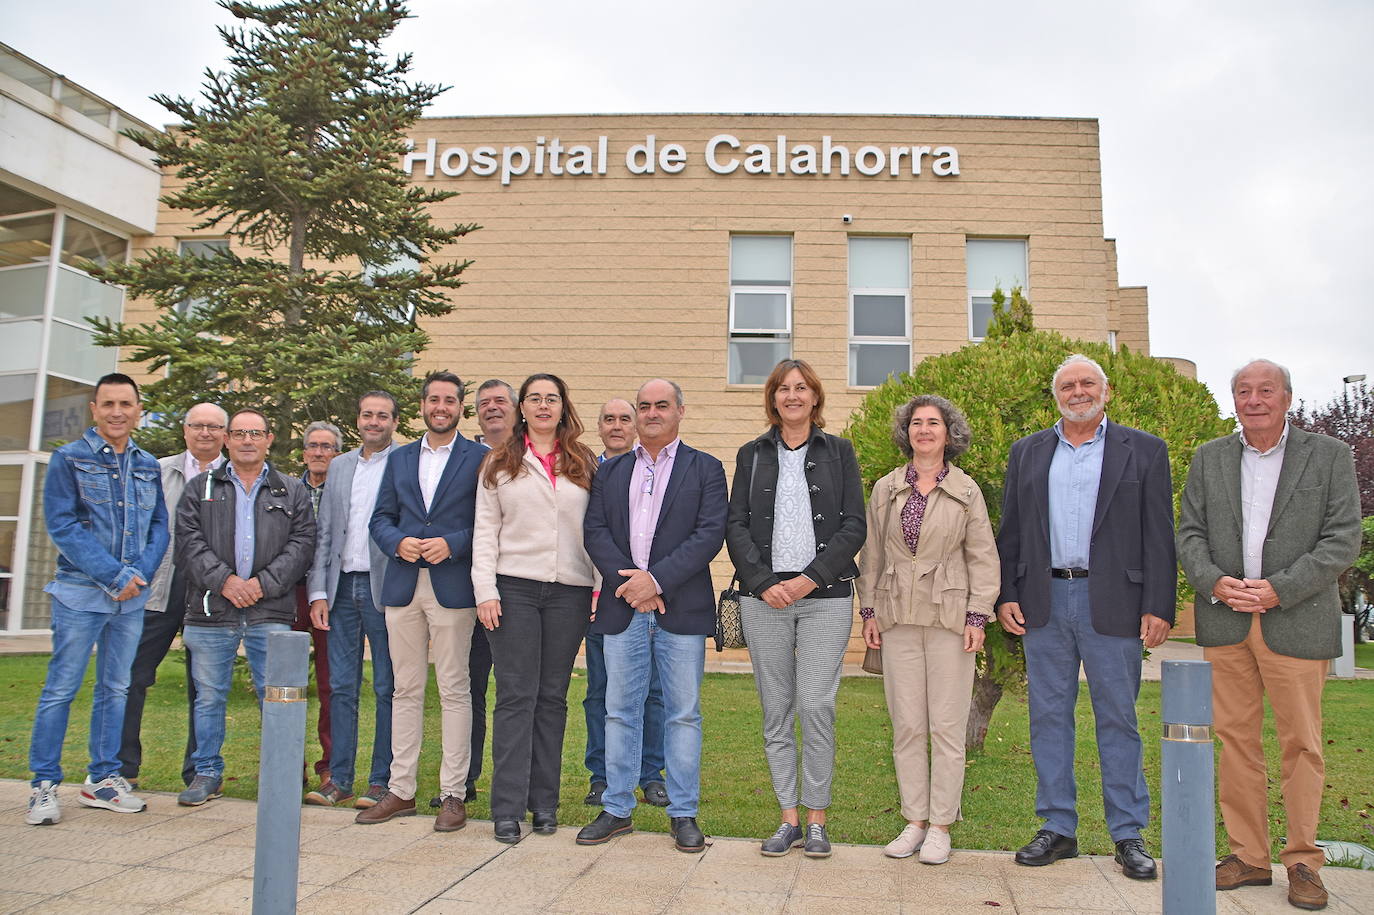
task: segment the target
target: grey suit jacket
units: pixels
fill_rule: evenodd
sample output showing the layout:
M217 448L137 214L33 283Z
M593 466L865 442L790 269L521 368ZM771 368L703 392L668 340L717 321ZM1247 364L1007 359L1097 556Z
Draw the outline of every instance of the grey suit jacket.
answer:
M369 526L371 513L364 518L350 519L352 486L361 451L355 448L331 461L319 505L317 547L313 564L307 579L307 592L312 593L326 592L329 607L333 609L342 563L346 532L350 522ZM374 608L382 610L382 585L388 562L387 558L369 535L368 540L371 570L370 584Z
M1338 578L1356 559L1361 541L1360 499L1350 447L1335 438L1290 427L1262 558L1261 574L1276 590L1281 604L1261 615L1261 629L1267 646L1277 653L1297 658L1328 659L1341 654ZM1183 494L1177 540L1180 563L1195 592L1197 643L1206 647L1240 643L1250 631L1252 615L1212 601L1211 592L1220 576L1243 578L1243 525L1240 482L1242 445L1239 432L1201 445L1193 459Z

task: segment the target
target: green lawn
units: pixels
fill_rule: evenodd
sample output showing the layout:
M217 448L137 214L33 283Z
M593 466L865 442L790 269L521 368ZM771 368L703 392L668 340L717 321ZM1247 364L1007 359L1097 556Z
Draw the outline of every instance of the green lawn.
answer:
M1355 659L1355 663L1357 667L1369 669L1374 669L1374 642L1367 642L1365 643L1357 643L1354 647Z
M700 817L704 828L716 834L763 837L774 830L778 817L761 748L759 708L751 676L710 673L702 694L705 723ZM841 688L838 713L838 758L830 820L832 838L842 842L886 843L902 825L890 751L890 727L879 680L846 677ZM998 706L984 752L969 759L963 821L954 828L957 847L1011 850L1028 840L1040 824L1034 813L1034 773L1028 745L1027 712L1023 698L1010 695ZM1374 681L1331 681L1325 692L1327 782L1320 837L1374 845ZM141 784L150 790L179 791L180 756L185 736L184 668L179 653L173 652L161 667L158 684L149 692L144 728L145 760ZM27 740L47 658L43 656L0 657L0 735L0 777L27 778ZM229 707L225 794L252 799L256 790L258 715L243 669ZM1079 840L1086 853L1108 853L1112 849L1104 827L1090 709L1085 688L1079 702L1078 767L1081 822ZM571 824L589 820L595 811L581 805L587 778L581 763L584 733L580 704L586 682L577 671L570 691L561 819ZM1146 842L1158 851L1159 684L1144 683L1139 705L1147 775L1155 808ZM419 796L426 799L437 789L439 701L431 679ZM90 697L89 684L75 702L64 757L71 780L82 778ZM1281 824L1276 747L1271 719L1266 724L1273 817ZM641 806L634 815L638 828L667 831L663 810ZM490 763L489 747L479 798L468 808L474 817L486 818ZM312 698L306 759L317 759ZM370 747L370 719L359 727ZM364 718L370 718L370 702L364 698ZM1218 830L1218 849L1224 849L1224 835Z

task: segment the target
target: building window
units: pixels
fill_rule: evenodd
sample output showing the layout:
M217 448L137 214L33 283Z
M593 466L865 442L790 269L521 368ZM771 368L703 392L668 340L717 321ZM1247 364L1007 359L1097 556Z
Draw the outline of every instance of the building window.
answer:
M910 242L908 238L850 237L849 242L848 276L849 290L849 382L850 386L869 387L881 384L891 375L909 372L911 367Z
M970 340L978 341L984 339L993 314L992 294L998 288L1009 294L1014 287L1020 287L1028 297L1027 242L1021 239L974 239L967 239L966 256L968 292L969 334Z
M737 235L731 237L729 323L728 381L732 384L762 384L778 361L792 357L792 240L790 236L759 236Z
M178 253L184 255L188 254L207 259L229 253L229 241L224 239L183 239L178 242ZM176 311L179 315L188 316L204 307L206 299L197 297L188 297L177 304Z

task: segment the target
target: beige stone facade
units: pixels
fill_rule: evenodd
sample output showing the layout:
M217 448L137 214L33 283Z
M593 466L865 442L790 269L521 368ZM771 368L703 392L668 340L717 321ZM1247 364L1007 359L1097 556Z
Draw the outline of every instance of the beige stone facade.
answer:
M420 362L423 369L448 368L475 382L497 376L517 385L531 371L551 371L566 378L587 426L607 398L632 395L639 382L656 375L680 382L689 404L683 438L723 459L729 472L737 447L764 429L760 386L729 383L732 235L773 235L791 238L791 354L812 363L825 381L829 427L838 432L868 389L850 385L849 239L858 235L909 238L911 360L960 348L970 341L970 293L965 253L970 239L1019 239L1025 242L1026 284L1038 326L1093 340L1116 339L1138 351L1149 351L1145 289L1117 287L1115 243L1103 237L1098 125L1094 119L704 114L442 118L421 120L413 130L412 181L461 193L433 208L440 223L474 222L482 226L444 256L473 259L451 316L426 324L433 343ZM185 214L163 210L156 236L138 241L141 248L192 237ZM125 317L136 322L151 316L130 302ZM718 583L728 580L728 562L717 566ZM653 137L653 173L643 150Z

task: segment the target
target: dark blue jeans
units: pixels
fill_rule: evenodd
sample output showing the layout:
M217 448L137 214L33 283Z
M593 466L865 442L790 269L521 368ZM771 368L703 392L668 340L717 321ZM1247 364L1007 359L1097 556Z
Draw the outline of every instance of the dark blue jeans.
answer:
M1075 836L1078 823L1074 769L1075 717L1080 661L1087 678L1094 714L1106 823L1113 841L1137 838L1148 822L1149 796L1142 768L1142 743L1137 724L1136 707L1141 675L1142 645L1140 639L1103 635L1093 629L1088 599L1090 583L1085 579L1053 579L1050 618L1046 626L1028 629L1023 639L1028 678L1031 748L1037 775L1037 814L1045 821L1044 828L1066 836Z
M346 794L353 793L358 742L358 713L360 698L364 636L371 648L375 718L375 723L368 785L387 786L392 758L391 738L393 675L384 613L373 605L369 572L341 572L334 602L329 614L328 661L331 695L331 756L329 762L332 782Z
M585 658L587 677L587 689L583 704L587 735L584 763L590 774L590 783L606 783L605 751L606 699L607 678L604 654L604 635L589 632L585 638ZM643 740L640 785L664 781L664 707L662 691L656 667L651 669L649 690L644 709Z

